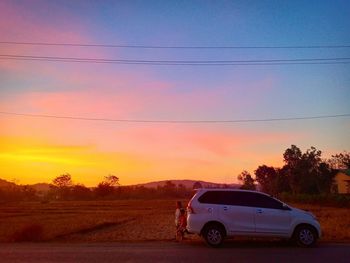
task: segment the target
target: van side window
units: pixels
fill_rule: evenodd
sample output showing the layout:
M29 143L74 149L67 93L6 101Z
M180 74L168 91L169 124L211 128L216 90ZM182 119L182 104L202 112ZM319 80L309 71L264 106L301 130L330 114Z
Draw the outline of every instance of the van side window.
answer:
M252 206L252 199L249 192L235 192L233 191L228 193L229 195L229 204L235 206Z
M265 208L276 209L283 209L283 204L280 202L268 196L262 194L254 193L252 194L256 196L254 198L254 202L253 202L255 207Z
M280 202L274 199L262 194L249 192L232 192L234 191L227 193L230 195L229 200L229 204L232 205L237 206L258 207L262 208L279 209L283 209L283 204Z
M198 200L200 203L213 204L222 204L222 202L224 198L222 196L222 192L220 191L208 191L206 192L198 198Z
M254 207L276 209L283 209L283 204L280 202L268 196L262 194L250 192L230 191L208 191L198 198L199 203L213 204L226 205L239 206Z

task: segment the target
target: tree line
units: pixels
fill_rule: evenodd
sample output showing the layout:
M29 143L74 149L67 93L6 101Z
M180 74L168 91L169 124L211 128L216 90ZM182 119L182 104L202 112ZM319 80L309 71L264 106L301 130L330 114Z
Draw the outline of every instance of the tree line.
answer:
M83 184L73 182L72 177L69 173L65 173L54 178L49 186L49 190L43 193L38 192L33 188L29 186L21 186L14 183L8 183L8 186L0 188L0 201L41 201L45 202L50 201L89 200L106 200L129 199L153 199L176 198L183 199L192 197L194 187L195 188L202 188L200 182L194 182L192 189L182 184L176 184L171 181L166 181L164 185L160 185L156 187L151 188L143 186L121 186L119 183L119 177L112 175L105 176L103 180L94 187L87 187Z
M81 184L73 184L70 174L64 174L57 177L53 180L51 188L47 194L46 198L53 200L108 200L123 199L140 198L144 199L163 198L186 198L191 196L192 190L181 184L176 185L171 181L166 181L163 186L158 186L155 188L150 188L143 186L120 186L118 177L114 175L105 176L103 181L93 188L89 188Z
M283 154L284 165L281 167L268 166L264 164L257 167L254 172L254 176L248 172L244 171L238 175L238 179L242 184L241 188L256 190L257 188L262 191L280 197L288 197L302 195L328 195L334 192L332 188L335 174L341 169L350 169L350 152L345 152L333 155L330 159L322 159L322 152L314 147L312 147L303 153L297 146L291 145ZM195 182L192 187L187 187L182 184L175 185L172 181L167 181L164 185L153 188L149 188L144 186L121 186L119 183L119 177L112 175L105 176L103 180L95 187L91 188L79 183L74 184L70 174L66 173L58 176L51 181L50 188L47 192L43 193L38 192L30 186L20 186L14 183L10 183L6 188L0 188L0 200L5 201L39 201L62 200L102 200L133 199L137 198L144 199L170 198L189 199L193 194L193 189L202 188L201 182ZM346 203L350 203L349 197ZM229 187L227 184L222 187Z
M291 145L291 147L286 149L283 155L284 166L280 167L276 167L264 165L259 165L255 171L254 170L255 179L249 172L245 171L238 175L238 180L242 182L242 188L255 190L258 184L263 192L273 195L277 195L283 193L288 193L292 195L305 194L310 194L317 195L334 193L334 178L337 172L342 169L350 169L350 152L345 152L333 155L330 159L322 159L322 152L314 147L309 148L303 153L296 145Z

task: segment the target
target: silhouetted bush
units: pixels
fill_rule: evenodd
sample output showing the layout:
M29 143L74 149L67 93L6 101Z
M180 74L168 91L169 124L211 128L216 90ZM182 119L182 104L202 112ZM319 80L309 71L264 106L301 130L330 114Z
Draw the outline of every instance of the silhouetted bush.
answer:
M43 228L41 225L37 224L32 224L25 226L14 234L12 238L12 241L17 242L35 242L42 241L43 239Z
M350 205L350 195L330 194L293 194L284 192L284 193L279 194L277 197L281 200L287 203L298 203L322 205L322 206L349 207Z

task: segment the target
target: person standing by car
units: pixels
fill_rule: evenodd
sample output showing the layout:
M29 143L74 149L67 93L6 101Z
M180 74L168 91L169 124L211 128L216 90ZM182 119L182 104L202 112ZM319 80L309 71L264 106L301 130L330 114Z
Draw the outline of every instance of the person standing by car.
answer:
M176 240L181 242L184 238L184 234L187 232L186 228L187 224L186 213L184 208L181 208L180 211L180 215L178 221L178 225L176 235Z
M178 227L179 227L179 220L181 212L179 211L182 209L182 205L181 201L177 201L176 203L175 218L175 227L176 231L175 238L176 239Z

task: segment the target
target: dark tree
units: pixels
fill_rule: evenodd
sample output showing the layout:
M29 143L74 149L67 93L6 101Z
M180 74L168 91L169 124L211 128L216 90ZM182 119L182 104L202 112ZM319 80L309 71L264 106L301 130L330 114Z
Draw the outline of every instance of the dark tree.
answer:
M110 198L114 192L114 187L109 185L104 182L100 182L97 186L95 190L96 196L100 198L105 198L109 196Z
M331 168L329 164L324 162L322 162L319 164L318 171L318 175L316 185L317 183L318 192L321 193L330 193L332 189L333 181L334 178L337 172L337 170Z
M283 167L281 168L275 168L277 175L275 183L276 190L275 193L290 192L291 190L288 179L287 174L287 170Z
M52 182L54 186L57 186L59 188L69 187L72 186L72 182L71 175L67 173L56 177L57 178L54 178Z
M102 198L107 198L107 197L111 198L116 192L116 186L119 185L119 179L117 176L113 175L107 175L109 176L105 176L103 181L98 184L95 190L96 196Z
M350 169L350 152L344 151L343 153L339 153L339 154L332 155L332 157L329 161L330 164L333 169Z
M23 200L29 201L34 200L38 199L37 198L37 191L33 188L29 186L26 185L22 187L21 192Z
M301 151L297 146L293 145L291 145L291 148L286 149L286 150L283 155L284 161L286 165L290 168L296 168L300 161L302 156L302 152Z
M176 195L176 186L173 182L169 180L170 181L166 181L164 186L163 187L159 187L158 189L160 192L160 194L166 196L171 197L175 197Z
M78 184L73 186L71 191L72 193L72 198L75 200L88 200L92 198L92 191L88 188L82 184Z
M73 184L70 174L66 173L56 177L56 178L53 179L52 184L53 182L53 186L51 189L52 195L53 195L57 198L62 200L66 200L71 198L71 188Z
M274 167L270 167L265 165L261 165L255 170L255 174L256 180L261 186L263 191L270 194L275 194L279 192L278 186L277 185L278 175L276 170Z
M104 181L106 183L111 186L118 186L119 184L119 177L109 174L111 175L105 176Z
M242 186L240 187L241 189L250 190L256 190L255 180L254 180L249 172L245 171L244 171L237 176L238 180L242 182Z
M194 189L198 189L203 188L201 183L198 181L194 183L192 188Z
M164 187L165 189L169 190L173 190L177 187L176 186L172 181L166 181Z
M185 196L186 195L188 191L186 187L184 186L186 185L184 185L180 183L179 185L178 183L177 189L177 193L179 197Z
M290 187L293 193L318 194L324 192L329 192L331 187L333 176L333 172L327 164L322 161L322 152L314 147L312 147L304 153L301 152L299 148L293 145L285 151L284 156L285 165L283 168L286 173Z

